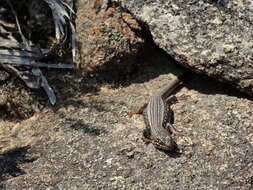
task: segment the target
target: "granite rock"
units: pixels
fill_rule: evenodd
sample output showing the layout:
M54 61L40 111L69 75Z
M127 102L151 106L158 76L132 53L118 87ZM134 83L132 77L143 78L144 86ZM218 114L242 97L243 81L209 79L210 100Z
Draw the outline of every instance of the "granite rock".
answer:
M113 64L120 65L118 64L124 65L124 63L131 64L135 56L138 52L140 48L144 46L144 40L136 35L134 31L139 31L142 29L134 18L128 13L122 11L120 7L112 6L106 8L100 7L104 4L101 0L91 1L84 0L76 2L77 12L76 26L77 34L77 43L79 48L78 55L78 63L82 66L89 66L90 68L94 68L102 66L106 63L108 67L108 65ZM126 70L126 67L123 68Z
M253 95L253 29L253 3L249 0L242 1L238 0L198 0L200 1L190 0L186 1L182 0L144 0L131 0L127 1L121 0L112 0L118 3L123 7L129 10L137 19L145 24L150 31L156 44L170 55L181 64L197 72L204 73L217 79L231 84L243 91L247 92L248 94Z

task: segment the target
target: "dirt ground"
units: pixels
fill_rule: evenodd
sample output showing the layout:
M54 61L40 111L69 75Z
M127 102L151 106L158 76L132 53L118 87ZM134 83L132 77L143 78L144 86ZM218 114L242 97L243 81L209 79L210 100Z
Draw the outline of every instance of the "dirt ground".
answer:
M0 123L1 130L5 131L5 147L12 147L10 152L6 150L0 157L0 173L2 189L253 189L253 170L252 161L253 151L252 100L229 86L218 82L207 77L194 74L189 82L176 92L177 101L172 107L174 114L174 124L188 139L175 137L181 151L176 154L167 154L156 149L150 144L145 144L142 140L142 132L145 127L142 116L137 115L129 119L128 112L136 110L144 103L148 101L149 94L153 94L163 86L176 75L183 71L171 59L161 52L157 51L148 57L142 59L135 74L126 82L101 83L99 78L95 75L79 80L78 89L75 94L62 100L56 108L46 108L41 112L28 119L18 122L5 120Z

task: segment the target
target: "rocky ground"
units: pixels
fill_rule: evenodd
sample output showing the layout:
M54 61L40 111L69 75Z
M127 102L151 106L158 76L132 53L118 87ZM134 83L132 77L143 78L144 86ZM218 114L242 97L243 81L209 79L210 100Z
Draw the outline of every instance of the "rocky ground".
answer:
M190 80L175 92L178 101L172 107L174 114L174 126L184 134L186 138L174 137L180 149L178 153L170 154L155 149L152 144L145 144L142 140L142 131L146 128L141 115L136 115L131 118L127 115L131 111L136 110L146 102L151 94L155 93L174 77L180 75L184 70L162 51L150 44L143 53L137 55L135 65L130 72L110 68L101 70L97 69L90 73L85 75L78 73L50 73L60 78L52 77L51 81L58 92L58 103L56 107L45 106L31 117L22 120L3 118L0 122L0 189L126 189L248 189L253 189L253 136L252 99L231 87L204 76L193 74ZM103 80L113 72L117 72L120 77L113 80Z
M47 109L26 120L16 123L5 121L1 121L1 127L9 131L4 135L12 135L12 146L30 145L30 147L18 148L1 155L1 180L3 189L144 189L252 189L253 179L252 173L253 139L252 112L252 100L239 93L230 87L202 76L196 76L179 90L176 94L178 101L172 106L175 126L188 138L175 138L180 148L180 153L172 155L156 150L151 144L145 144L142 140L142 132L145 127L142 116L128 117L127 113L136 109L148 100L148 88L151 93L156 91L170 80L176 74L180 72L166 57L160 61L162 54L156 54L148 58L156 61L150 64L145 59L138 75L127 84L122 83L122 87L112 88L108 85L102 85L96 89L88 84L89 93L79 93L68 99L56 109ZM91 83L96 79L90 78L82 82Z

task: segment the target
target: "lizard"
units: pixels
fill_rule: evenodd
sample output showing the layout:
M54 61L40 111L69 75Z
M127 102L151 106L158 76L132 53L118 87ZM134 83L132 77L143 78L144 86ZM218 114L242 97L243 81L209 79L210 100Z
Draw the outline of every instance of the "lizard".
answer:
M166 100L168 96L172 94L172 93L178 86L182 84L185 74L180 77L176 77L160 91L155 95L150 97L149 103L141 107L139 111L130 113L130 117L134 114L139 114L143 113L145 123L147 127L143 133L144 139L143 137L144 142L149 142L153 144L156 148L164 151L169 152L177 151L178 149L177 145L170 134L174 133L178 136L182 136L174 127L171 123L172 117L172 111L168 105Z

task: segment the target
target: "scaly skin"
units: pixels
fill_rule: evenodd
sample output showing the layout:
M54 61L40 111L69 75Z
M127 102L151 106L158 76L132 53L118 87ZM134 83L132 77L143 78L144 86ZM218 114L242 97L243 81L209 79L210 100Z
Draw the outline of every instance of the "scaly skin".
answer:
M182 83L182 80L177 77L176 78L170 81L162 90L157 93L157 95L151 97L147 106L146 110L143 111L144 115L144 119L147 126L147 130L144 133L144 137L145 137L147 141L151 142L156 148L166 151L174 151L178 150L177 145L171 136L172 132L173 132L177 133L175 129L171 123L172 117L172 111L169 107L166 101L166 99L170 95L171 95L174 90ZM180 135L179 132L178 135Z
M144 131L144 137L151 140L149 141L157 148L161 150L168 151L173 151L178 149L177 145L173 139L172 140L171 133L172 133L170 129L171 124L170 123L172 119L172 111L169 107L167 103L160 97L162 96L155 96L151 97L146 109L143 113L145 122L147 126L147 130ZM168 124L169 128L166 128Z
M147 128L143 134L144 136L143 141L152 143L156 148L165 151L173 152L171 151L177 151L178 149L177 145L171 136L172 133L178 136L184 136L175 129L171 123L172 119L172 111L169 107L166 100L179 85L190 78L192 72L188 71L182 75L172 80L160 91L156 95L151 97L149 103L141 107L139 111L130 113L130 116L134 114L139 114L143 113L145 124L146 122Z

